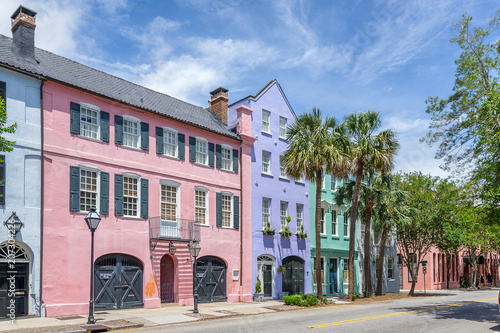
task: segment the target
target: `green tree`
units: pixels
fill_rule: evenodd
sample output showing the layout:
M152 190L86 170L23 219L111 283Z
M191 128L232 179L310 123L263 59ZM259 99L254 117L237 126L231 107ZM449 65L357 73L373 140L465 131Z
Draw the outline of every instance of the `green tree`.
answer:
M321 267L321 240L320 236L321 232L320 218L321 206L321 183L324 172L328 172L340 178L345 177L348 163L346 156L346 151L349 145L342 126L338 124L334 117L328 117L324 119L319 109L314 108L312 112L301 115L287 130L287 135L288 149L285 153L282 159L283 166L288 174L295 178L300 178L303 174L310 181L316 184L315 224L316 256L316 263L315 267L317 283L317 292L318 298L322 298Z
M366 177L363 180L360 191L358 205L358 210L357 215L361 216L361 220L365 227L365 236L363 242L364 259L363 261L364 289L368 298L373 292L371 277L371 241L371 229L372 213L377 197L380 192L377 187L376 180L379 176L374 174L373 170L369 170ZM336 202L339 206L348 204L347 215L351 214L351 205L353 200L354 190L356 182L354 181L349 181L341 188L336 192Z
M0 96L0 151L7 152L13 151L13 147L15 143L15 141L11 141L7 140L6 139L4 135L1 134L5 133L14 133L17 127L17 124L15 123L9 126L6 126L7 120L7 113L6 113L4 100Z
M350 172L357 177L353 194L351 220L350 224L349 255L349 265L348 269L349 279L349 284L348 293L349 299L354 293L354 270L355 248L355 235L358 205L361 183L367 169L371 168L384 174L393 169L393 161L399 147L399 144L395 134L392 130L386 130L375 133L381 126L379 112L369 111L358 113L352 113L347 116L344 122L345 127L351 143L350 151Z
M395 231L398 222L405 223L409 218L413 212L407 202L408 192L402 190L399 182L393 180L393 175L387 175L383 178L380 174L376 181L378 193L374 211L373 213L375 230L382 232L380 244L379 263L378 262L377 281L375 295L382 296L382 279L385 256L385 246L387 238L391 231Z
M500 202L500 92L499 85L500 61L500 41L498 31L500 24L500 9L485 28L472 26L472 17L464 13L461 20L455 23L456 35L450 40L459 46L462 52L459 58L454 62L457 66L453 94L447 98L429 97L427 101L427 113L431 115L430 131L423 140L430 144L439 143L436 158L445 158L445 168L459 172L472 171L469 175L475 186L481 189L481 198L484 202L484 207L494 211L491 213L499 214L498 209Z

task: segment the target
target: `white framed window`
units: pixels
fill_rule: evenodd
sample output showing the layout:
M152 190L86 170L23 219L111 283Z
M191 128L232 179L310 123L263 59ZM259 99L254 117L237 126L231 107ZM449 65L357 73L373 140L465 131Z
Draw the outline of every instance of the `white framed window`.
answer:
M388 279L394 279L394 258L390 257L388 259Z
M283 162L283 155L281 155L280 158L280 178L288 179L288 176L285 170L285 168Z
M270 112L266 110L262 110L262 132L269 133L270 133Z
M271 153L266 151L262 151L262 173L269 174L271 174L270 162L271 158Z
M336 191L337 189L337 182L334 176L332 174L331 177L331 191Z
M321 283L324 284L325 282L325 257L321 257L320 259L321 261L320 266L321 264ZM313 270L314 274L313 275L314 283L315 287L317 285L316 270L316 257L314 257L313 260Z
M325 226L325 209L323 208L321 208L320 225L320 232L321 234L325 234L326 233Z
M98 107L88 104L84 103L80 103L80 135L89 138L98 140L100 137L100 110Z
M199 224L208 225L208 189L201 187L195 187L195 222Z
M262 203L262 225L263 229L267 227L268 227L268 222L270 225L271 207L271 199L267 198L263 198Z
M297 228L297 232L301 231L301 227L303 226L303 205L301 204L296 204L296 210Z
M337 236L338 234L338 211L336 210L332 210L332 216L331 214L332 222L332 234L333 236Z
M99 212L99 199L99 170L91 168L80 167L80 212L88 212L92 206L95 206Z
M196 140L196 163L202 164L204 165L208 165L208 142L206 139L197 137Z
M349 283L349 260L348 258L344 258L343 260L344 268L343 266L343 271L344 285L348 285Z
M305 183L302 175L299 177L294 179L295 181L295 183L303 184Z
M279 121L279 138L284 139L286 139L287 120L286 118L285 118L280 116Z
M344 215L344 237L349 237L349 216L345 214Z
M224 170L231 171L233 170L232 159L232 147L224 145L222 145L221 150L221 156L222 160L221 167Z
M233 195L229 193L222 193L222 227L232 227L233 223Z
M287 225L287 223L286 219L288 216L288 202L281 201L280 204L280 214L281 230L284 230Z
M174 222L178 220L180 209L179 190L180 184L175 182L167 181L161 181L160 186L160 210L161 220Z
M124 189L123 198L123 212L124 216L135 217L139 217L139 190L138 192L139 177L128 175L124 175L123 180L123 191Z
M139 128L140 124L140 120L134 117L125 115L123 118L123 145L128 147L135 148L139 148L140 136L140 130Z
M171 128L164 128L163 131L163 147L164 149L163 154L167 156L174 157L178 157L178 141L177 143L178 132L175 130Z

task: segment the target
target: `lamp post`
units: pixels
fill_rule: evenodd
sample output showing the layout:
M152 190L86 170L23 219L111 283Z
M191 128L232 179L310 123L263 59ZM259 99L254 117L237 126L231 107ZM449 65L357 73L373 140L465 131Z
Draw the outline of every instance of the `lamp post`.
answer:
M85 219L86 222L91 232L91 269L90 290L89 313L88 321L87 324L95 324L94 313L94 233L98 226L101 220L100 216L96 211L95 206L91 206L90 210Z
M193 313L198 313L198 294L197 292L198 290L196 274L196 259L201 251L201 247L199 245L197 241L193 241L192 245L188 245L189 247L190 254L193 256L194 260L194 266L193 270L194 274L194 282L193 280L194 286L194 296L193 294L194 300L194 308Z

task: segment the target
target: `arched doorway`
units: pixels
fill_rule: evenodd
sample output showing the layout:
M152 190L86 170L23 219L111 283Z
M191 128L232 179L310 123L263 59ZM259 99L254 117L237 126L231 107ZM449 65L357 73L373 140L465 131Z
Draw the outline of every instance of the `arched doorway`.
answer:
M257 273L260 281L262 281L264 297L274 297L275 293L274 277L274 258L268 255L262 255L257 258Z
M226 272L227 268L225 263L220 258L207 256L208 257L203 257L197 260L197 265L194 279L194 283L197 285L199 298L199 302L205 303L210 302L223 302L227 300L226 291Z
M172 258L169 254L165 254L162 258L160 264L160 283L161 303L169 303L174 302L174 275L175 277L174 270L174 263Z
M8 308L14 300L15 308L15 317L29 315L29 310L28 302L30 293L29 286L29 273L30 257L27 250L15 243L11 244L4 242L0 247L0 318L6 318L10 311ZM11 289L15 290L15 294L12 295ZM9 279L14 275L14 279Z
M287 292L291 295L296 294L304 294L304 260L298 257L294 256L290 256L282 260L282 264L286 270L283 274L282 281L282 291Z
M120 254L110 254L99 257L95 262L94 277L94 287L95 309L102 310L122 309L139 307L143 307L143 267L141 262L136 258L128 255Z

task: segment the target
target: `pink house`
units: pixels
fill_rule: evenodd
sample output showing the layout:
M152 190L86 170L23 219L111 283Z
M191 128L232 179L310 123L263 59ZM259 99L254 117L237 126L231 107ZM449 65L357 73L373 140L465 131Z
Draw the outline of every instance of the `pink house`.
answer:
M90 232L83 218L94 204L102 219L95 233L94 292L96 310L142 307L149 308L160 307L163 301L187 305L193 304L193 276L197 284L200 302L231 301L251 301L251 217L250 182L251 148L255 139L251 136L251 109L239 106L237 127L227 127L227 89L213 90L209 109L198 107L112 76L36 48L37 72L47 78L43 88L43 245L42 300L48 317L88 312L90 280ZM189 247L193 240L199 241L201 248L195 275Z

